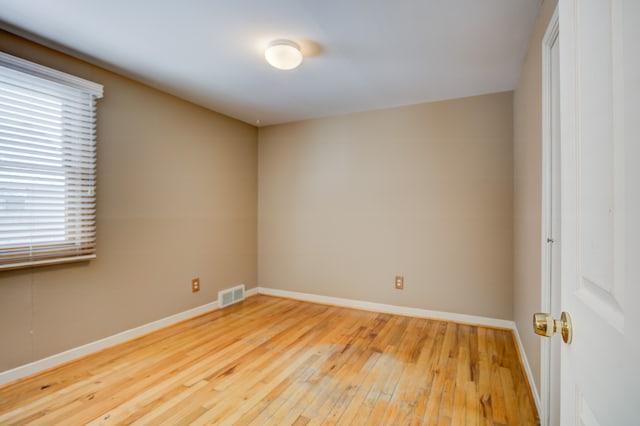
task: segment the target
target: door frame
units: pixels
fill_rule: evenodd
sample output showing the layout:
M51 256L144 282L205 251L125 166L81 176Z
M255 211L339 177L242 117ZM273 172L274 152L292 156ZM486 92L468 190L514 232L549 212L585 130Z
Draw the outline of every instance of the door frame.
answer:
M552 195L549 190L552 180L552 143L553 139L552 126L553 121L551 76L552 72L552 47L559 39L559 24L558 7L556 6L542 40L542 172L542 182L541 205L542 209L541 222L541 297L540 312L548 312L554 314L551 307L560 306L560 300L556 300L560 292L552 290L551 269L551 246L546 240L551 237L549 233L553 216L551 202ZM541 342L540 354L541 358L540 367L540 417L541 425L548 425L550 421L551 401L552 390L550 377L552 368L551 361L552 339L543 338ZM560 190L558 184L554 190ZM557 389L558 397L560 389ZM554 209L560 206L553 206Z

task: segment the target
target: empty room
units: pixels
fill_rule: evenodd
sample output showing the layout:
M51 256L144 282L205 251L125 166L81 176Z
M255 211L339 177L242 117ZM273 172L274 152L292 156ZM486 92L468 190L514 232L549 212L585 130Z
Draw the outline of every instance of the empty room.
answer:
M295 1L160 1L0 0L0 424L374 425L634 425L640 417L640 221L640 3L633 0L349 0L330 2Z

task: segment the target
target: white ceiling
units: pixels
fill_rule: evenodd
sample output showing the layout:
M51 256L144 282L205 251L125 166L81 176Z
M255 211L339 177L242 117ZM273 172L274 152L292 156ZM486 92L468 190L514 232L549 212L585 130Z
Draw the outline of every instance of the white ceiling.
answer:
M175 0L0 0L0 26L11 31L110 69L177 96L254 125L263 125L510 90L515 87L541 0ZM300 44L306 57L301 67L292 71L278 71L264 61L263 50L270 40L286 37Z

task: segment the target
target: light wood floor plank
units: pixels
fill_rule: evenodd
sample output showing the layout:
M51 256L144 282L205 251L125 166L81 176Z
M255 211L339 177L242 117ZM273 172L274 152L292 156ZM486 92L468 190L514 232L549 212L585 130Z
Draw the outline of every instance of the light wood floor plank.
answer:
M232 306L191 319L0 388L0 424L139 425L157 424L284 425L503 425L537 425L539 420L511 331L433 320L362 311L259 295Z

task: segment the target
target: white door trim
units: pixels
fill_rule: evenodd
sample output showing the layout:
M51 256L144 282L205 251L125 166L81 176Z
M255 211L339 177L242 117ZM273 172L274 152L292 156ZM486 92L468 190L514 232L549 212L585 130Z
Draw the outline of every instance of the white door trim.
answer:
M542 40L542 184L541 246L541 297L540 312L552 312L551 265L551 248L546 239L551 238L550 231L552 220L551 199L552 195L550 190L552 171L552 141L553 137L552 130L553 115L552 106L552 86L551 82L552 66L552 46L557 42L559 34L559 22L558 11L556 7ZM540 418L542 426L549 425L551 395L550 373L551 369L551 339L541 339L540 388Z

